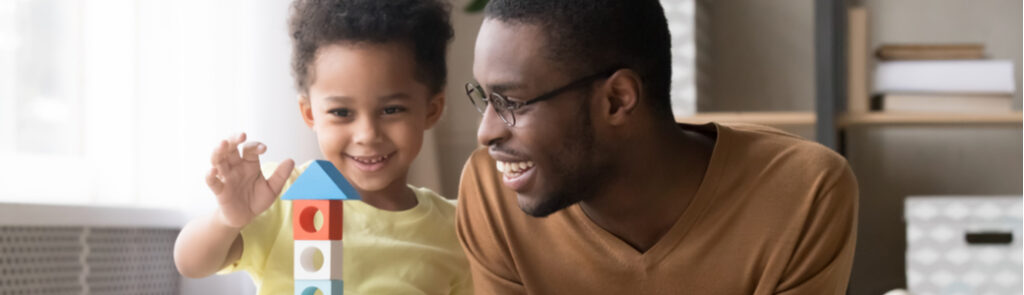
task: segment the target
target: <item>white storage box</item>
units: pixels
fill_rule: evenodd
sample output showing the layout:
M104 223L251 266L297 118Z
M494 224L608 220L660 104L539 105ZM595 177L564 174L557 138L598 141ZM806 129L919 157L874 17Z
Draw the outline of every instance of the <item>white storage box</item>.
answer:
M915 295L940 294L1022 294L1022 250L1021 246L1022 218L1022 196L994 197L944 197L908 197L905 202L904 215L907 225L907 246L906 261L908 290Z

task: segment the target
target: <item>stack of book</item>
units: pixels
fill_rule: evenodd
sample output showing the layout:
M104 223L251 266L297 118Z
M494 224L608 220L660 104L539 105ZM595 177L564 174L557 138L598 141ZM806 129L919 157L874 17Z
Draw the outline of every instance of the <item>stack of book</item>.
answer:
M984 46L979 44L915 44L913 45L883 45L876 52L876 56L879 60L874 75L874 95L871 100L871 110L890 112L967 113L1012 113L1012 99L1015 89L1013 64L1012 60L996 60L984 59Z

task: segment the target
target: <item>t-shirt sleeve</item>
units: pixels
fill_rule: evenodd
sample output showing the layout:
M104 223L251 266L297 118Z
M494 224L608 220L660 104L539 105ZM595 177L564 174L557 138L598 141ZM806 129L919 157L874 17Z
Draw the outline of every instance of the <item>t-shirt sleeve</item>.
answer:
M282 213L282 205L279 194L278 198L271 207L257 217L249 224L242 229L241 234L243 242L243 247L242 254L238 261L225 267L218 272L218 274L224 274L239 271L247 271L253 273L262 273L271 249L276 238L276 233L280 232ZM277 166L277 163L264 163L261 168L263 175L272 175ZM293 172L292 181L295 177ZM282 194L286 189L284 187Z
M499 207L494 204L500 196L500 181L493 169L492 162L484 149L479 149L472 154L463 171L456 210L456 227L459 240L468 257L473 285L476 294L525 294L525 290L514 267L511 255L504 235L503 224Z
M845 294L852 266L856 239L858 195L857 181L848 165L844 162L836 169L838 176L829 184L824 185L816 197L804 225L800 240L797 242L795 251L776 290L775 294Z

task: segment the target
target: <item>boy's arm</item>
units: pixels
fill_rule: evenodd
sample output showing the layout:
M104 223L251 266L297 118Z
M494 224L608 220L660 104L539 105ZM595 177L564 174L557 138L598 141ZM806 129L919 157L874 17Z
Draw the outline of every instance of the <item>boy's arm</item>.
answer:
M174 260L179 272L183 275L190 278L200 278L209 276L239 260L243 249L240 229L228 226L219 221L216 214L200 217L188 223L181 232L175 244L174 253Z

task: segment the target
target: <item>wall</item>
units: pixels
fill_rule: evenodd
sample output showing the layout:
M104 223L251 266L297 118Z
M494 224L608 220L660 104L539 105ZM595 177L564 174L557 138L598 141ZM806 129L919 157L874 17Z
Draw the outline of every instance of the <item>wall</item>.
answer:
M858 243L849 294L880 294L892 289L905 287L904 268L905 234L902 212L903 199L910 195L963 195L1022 194L1022 135L1020 126L884 126L851 128L846 134L846 155L858 178L861 190ZM707 80L699 81L698 110L702 112L715 111L810 111L814 106L813 23L813 4L811 0L766 2L745 0L711 2L704 0L698 2L710 16L697 24L708 42L697 46L712 52L698 52L698 60L711 59L705 64L698 64ZM980 42L985 44L988 57L1014 60L1017 89L1014 100L1014 109L1021 109L1022 2L1018 0L971 1L967 0L867 0L863 1L869 8L869 36L872 49L883 43L910 42Z
M699 64L702 74L699 78L707 77L707 81L697 81L702 86L697 98L697 108L699 112L733 111L812 111L814 106L813 9L813 0L777 1L755 1L751 0L713 1L697 1L701 7L698 11L710 14L707 21L698 21L698 36L707 36L706 40L698 39L698 48L706 51L698 53L698 60L710 59ZM698 16L698 20L703 20L704 16Z
M451 21L455 32L455 36L448 53L448 68L449 72L446 90L446 107L445 112L434 130L437 137L437 149L441 187L439 193L450 198L457 197L459 180L463 166L469 155L478 145L476 141L476 132L481 116L468 100L465 94L464 84L473 80L472 72L473 54L476 36L483 19L483 13L465 13L464 6L471 1L465 0L453 1Z
M982 195L1001 194L1020 195L1022 191L1022 135L1020 126L978 126L970 127L940 126L936 127L886 127L853 129L848 134L848 157L861 183L861 207L858 246L850 288L851 294L876 294L905 285L904 263L905 225L902 218L903 200L911 195ZM970 1L966 0L867 0L866 4L869 10L869 34L871 48L888 43L906 43L979 42L985 44L987 57L995 59L1012 59L1015 64L1016 92L1014 96L1014 109L1021 108L1021 19L1022 2L1017 0Z
M903 220L903 203L906 196L937 195L1022 195L1022 135L1020 126L976 126L906 127L863 127L850 130L847 135L849 142L847 156L860 183L860 203L858 241L850 287L850 294L880 294L892 289L906 287L904 253L906 245L905 224Z

